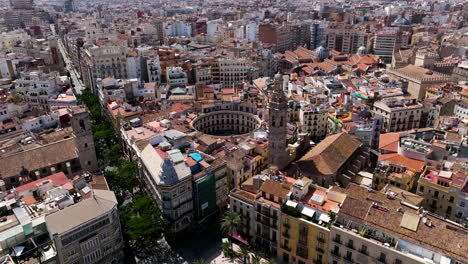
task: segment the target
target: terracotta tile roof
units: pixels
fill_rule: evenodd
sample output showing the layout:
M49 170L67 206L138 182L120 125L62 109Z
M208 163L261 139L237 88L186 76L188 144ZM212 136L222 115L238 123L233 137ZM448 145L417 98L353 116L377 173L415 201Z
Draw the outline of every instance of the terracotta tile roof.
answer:
M33 197L35 196L26 196L22 198L21 197L21 201L25 202L27 205L31 205L37 203L38 201Z
M78 158L74 138L64 139L53 143L10 155L2 158L2 162L0 166L0 178L15 176L21 171L23 166L30 171L38 170L53 165Z
M402 219L404 214L398 211L398 207L404 211L417 215L421 213L410 207L402 205L399 199L388 199L384 193L376 192L368 192L367 188L351 183L346 189L338 187L333 187L333 191L344 193L347 196L337 216L341 217L348 218L384 232L390 235L438 252L440 252L463 262L468 262L468 229L462 227L451 223L442 219L427 215L427 219L433 224L429 227L421 221L418 222L417 231L412 231L401 226ZM373 207L375 202L387 210L380 210Z
M389 133L381 134L379 140L379 149L396 153L398 151L399 137L400 133L396 132L398 133Z
M326 138L313 148L297 162L298 166L304 171L311 170L310 165L313 165L318 172L324 175L331 175L336 174L339 169L352 155L361 145L362 143L353 137L346 133L339 133Z
M416 172L422 172L423 169L425 165L425 162L413 159L408 158L397 153L391 153L389 154L380 154L378 160L381 161L386 161L392 163L399 164L397 165L402 165Z
M263 192L268 193L277 197L280 197L284 199L290 191L291 187L291 183L286 182L282 183L272 180L266 180L262 185L260 189Z
M192 108L192 106L186 104L178 103L174 103L171 107L171 111L174 112L180 113Z
M59 172L43 178L37 180L20 186L15 188L16 192L19 193L29 190L39 185L43 182L47 180L51 182L55 186L60 186L64 185L69 182L69 180L66 175L62 172Z

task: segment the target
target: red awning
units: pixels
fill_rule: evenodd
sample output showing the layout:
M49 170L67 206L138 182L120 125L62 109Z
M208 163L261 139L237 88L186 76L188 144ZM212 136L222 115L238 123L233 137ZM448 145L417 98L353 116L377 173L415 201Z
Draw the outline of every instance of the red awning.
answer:
M235 231L233 231L231 235L231 232L228 233L228 237L229 236L238 241L246 245L249 245L248 241L247 241L243 238Z

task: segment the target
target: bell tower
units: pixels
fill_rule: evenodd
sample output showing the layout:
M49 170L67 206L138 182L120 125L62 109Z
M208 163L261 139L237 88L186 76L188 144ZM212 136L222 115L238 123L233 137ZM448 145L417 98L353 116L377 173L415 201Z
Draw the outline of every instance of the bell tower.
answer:
M288 162L287 143L287 118L288 104L286 96L283 90L283 80L282 75L278 73L275 75L273 87L269 103L268 136L268 157L269 165L275 167L280 170L284 169Z
M98 171L98 166L97 161L90 120L89 119L89 115L85 107L74 107L69 109L71 125L75 139L75 144L77 149L81 167L83 171L94 172Z

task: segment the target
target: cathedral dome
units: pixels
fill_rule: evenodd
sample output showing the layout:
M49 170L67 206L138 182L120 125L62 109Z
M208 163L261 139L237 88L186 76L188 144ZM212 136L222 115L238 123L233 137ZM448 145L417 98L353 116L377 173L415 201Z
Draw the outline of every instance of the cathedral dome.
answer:
M319 47L315 50L317 51L315 51L318 58L324 60L322 59L326 59L329 55L329 50L326 48L322 46Z
M367 53L367 51L365 47L364 46L360 46L362 47L358 48L357 53L360 57L361 55L361 57L366 55Z

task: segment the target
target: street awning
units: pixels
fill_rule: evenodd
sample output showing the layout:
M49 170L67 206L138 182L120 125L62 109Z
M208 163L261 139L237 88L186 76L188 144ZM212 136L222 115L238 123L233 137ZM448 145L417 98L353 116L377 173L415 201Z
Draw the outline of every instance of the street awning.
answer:
M228 235L229 236L234 239L246 245L249 245L248 241L243 238L235 231L231 232L233 233L229 232Z

